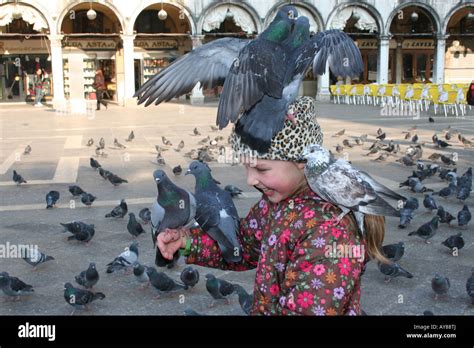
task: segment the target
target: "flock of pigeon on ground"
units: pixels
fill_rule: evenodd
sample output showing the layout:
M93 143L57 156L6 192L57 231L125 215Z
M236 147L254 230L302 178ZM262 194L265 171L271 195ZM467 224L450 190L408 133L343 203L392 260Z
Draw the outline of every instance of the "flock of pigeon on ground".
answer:
M175 229L186 225L190 226L196 221L204 231L217 241L222 251L224 258L230 262L237 262L241 259L239 243L236 236L239 225L239 217L231 198L239 196L243 191L232 185L227 185L224 190L218 186L219 182L211 176L209 166L204 162L192 161L186 174L193 174L199 183L194 194L177 186L171 181L163 170L156 170L153 175L158 191L157 199L151 208L144 208L138 213L139 221L133 212L128 213L128 207L124 198L104 218L123 219L128 215L127 231L135 238L146 232L142 225L151 224L152 240L154 246L157 234L168 228ZM111 262L107 266L107 273L122 271L126 273L132 270L138 282L146 286L150 284L160 293L188 290L199 282L199 271L191 267L184 268L180 275L181 282L173 280L166 273L157 271L154 267L144 265L139 262L138 242L135 241ZM91 262L88 268L75 277L75 281L83 288L75 287L69 282L64 285L64 297L67 303L74 307L73 313L78 308L87 307L92 301L105 299L105 294L91 291L100 278L95 263ZM210 306L214 305L217 300L228 300L229 295L237 294L243 311L249 315L253 297L241 285L228 282L211 274L206 274L206 288L214 300ZM0 276L0 287L6 295L18 300L23 295L29 295L34 292L33 287L4 271ZM79 221L73 221L68 223L60 223L64 231L72 234L66 240L76 240L82 243L90 243L95 233L94 225ZM104 179L116 186L129 182L103 168L97 159L90 157L90 166ZM36 250L23 250L22 258L36 269L40 265L55 258ZM97 197L86 192L78 185L70 185L69 191L73 197L80 197L83 204L90 209ZM172 260L165 260L157 248L155 264L160 267L173 268L179 257L179 251ZM54 208L61 195L58 191L51 191L46 194L46 209ZM164 148L155 145L159 157L162 151L168 150L173 144L163 137ZM18 186L27 182L21 175L13 170L13 180ZM96 153L97 157L104 156L105 140L101 137ZM183 170L175 166L172 173L176 176L181 175ZM126 148L114 138L114 148L121 149ZM191 309L185 309L185 315L200 315ZM133 130L125 141L131 142L135 136ZM24 153L30 155L32 148L28 145ZM228 212L228 218L222 217L221 210ZM92 146L95 140L89 139L87 146ZM196 127L193 135L201 135ZM215 140L208 145L215 147Z
M362 145L368 140L371 144L364 156L377 156L372 161L383 162L390 158L398 158L394 160L404 167L412 169L411 173L405 181L399 184L399 188L406 188L416 194L424 194L422 204L430 213L436 213L430 220L408 233L408 236L417 236L429 244L431 238L435 235L440 223L466 230L472 216L466 201L469 197L472 190L472 167L468 168L463 174L457 172L456 164L457 160L457 154L446 151L454 146L459 146L468 151L472 150L473 142L450 126L441 130L441 134L434 133L431 140L432 144L422 141L417 133L417 126L412 127L401 134L401 138L410 143L404 150L393 140L388 140L386 132L379 128L373 140L369 141L367 133L350 139L346 138L334 147L338 155ZM404 254L404 242L383 246L383 252L390 260L390 264L378 263L379 270L386 276L386 283L398 276L413 278L412 274L400 266L398 262ZM400 218L398 229L406 229L418 211L420 204L418 197L401 197L397 216ZM432 288L435 294L435 299L443 295L447 295L450 287L449 278L440 274L436 274L432 280ZM456 256L466 244L461 231L448 237L442 244L451 250L452 254ZM443 182L448 186L436 191L426 186L424 180L436 177ZM450 212L443 207L444 202L456 200L462 202L463 206L458 212ZM466 290L474 305L474 268L466 283ZM428 156L423 156L423 148L431 148L437 151ZM332 137L343 137L345 133L345 128L335 133ZM430 116L429 123L435 122ZM390 197L396 199L396 195Z

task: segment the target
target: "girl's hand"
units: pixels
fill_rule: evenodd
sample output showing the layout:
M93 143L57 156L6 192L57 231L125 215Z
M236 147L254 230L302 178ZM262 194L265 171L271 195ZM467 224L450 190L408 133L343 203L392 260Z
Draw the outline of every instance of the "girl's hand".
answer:
M175 252L181 248L185 248L186 244L186 238L189 234L189 229L183 229L167 229L163 232L158 234L156 244L164 258L172 260Z

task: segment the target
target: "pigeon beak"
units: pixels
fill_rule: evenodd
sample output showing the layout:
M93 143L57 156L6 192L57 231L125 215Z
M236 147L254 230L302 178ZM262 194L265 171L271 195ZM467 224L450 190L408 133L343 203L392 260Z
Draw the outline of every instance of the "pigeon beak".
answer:
M158 183L160 182L160 178L155 178L155 182Z
M185 173L185 175L191 174L191 170L189 168Z

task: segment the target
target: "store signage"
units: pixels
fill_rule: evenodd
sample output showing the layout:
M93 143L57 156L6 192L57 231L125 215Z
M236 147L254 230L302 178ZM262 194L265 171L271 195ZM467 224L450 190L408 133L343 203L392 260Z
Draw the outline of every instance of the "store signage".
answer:
M177 40L162 40L164 39L158 40L141 39L137 39L135 40L134 41L134 46L140 48L148 50L174 50L178 49L178 44Z
M4 40L0 41L0 54L15 54L36 53L48 53L48 49L46 46L45 40L33 39L26 40L19 41L21 40ZM47 40L48 44L49 46L49 40Z
M359 49L378 49L379 45L379 43L377 39L357 39L357 45ZM392 49L396 48L396 40L391 39L389 44L389 48Z
M117 46L115 40L98 40L86 39L88 40L70 39L71 38L63 40L63 47L71 47L80 49L85 50L115 50Z
M433 49L435 48L435 44L434 40L430 39L409 39L403 41L402 46L403 49Z

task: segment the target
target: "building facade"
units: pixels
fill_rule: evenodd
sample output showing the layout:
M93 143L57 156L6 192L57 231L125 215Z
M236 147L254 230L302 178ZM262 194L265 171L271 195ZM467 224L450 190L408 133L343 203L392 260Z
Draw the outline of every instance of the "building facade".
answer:
M119 105L136 104L133 95L138 87L178 57L211 40L227 36L253 38L265 29L279 8L290 2L269 0L249 1L176 0L170 1L142 0L98 0L92 1L70 0L2 0L0 4L0 102L21 101L33 98L35 73L40 67L46 75L46 97L57 103L66 100L86 100L94 97L92 84L95 70L100 67L104 72L107 89L106 97ZM378 0L356 1L332 0L310 0L306 1L291 1L298 11L310 19L311 30L315 32L328 29L340 29L349 34L360 48L364 63L364 72L352 83L409 83L413 82L464 83L474 80L474 1L442 0L405 1L401 0ZM329 85L338 81L327 69L327 73L315 79L310 73L304 82L304 93L322 98L329 96ZM204 97L218 97L219 89L201 91L196 87L189 97L193 101L202 101Z

